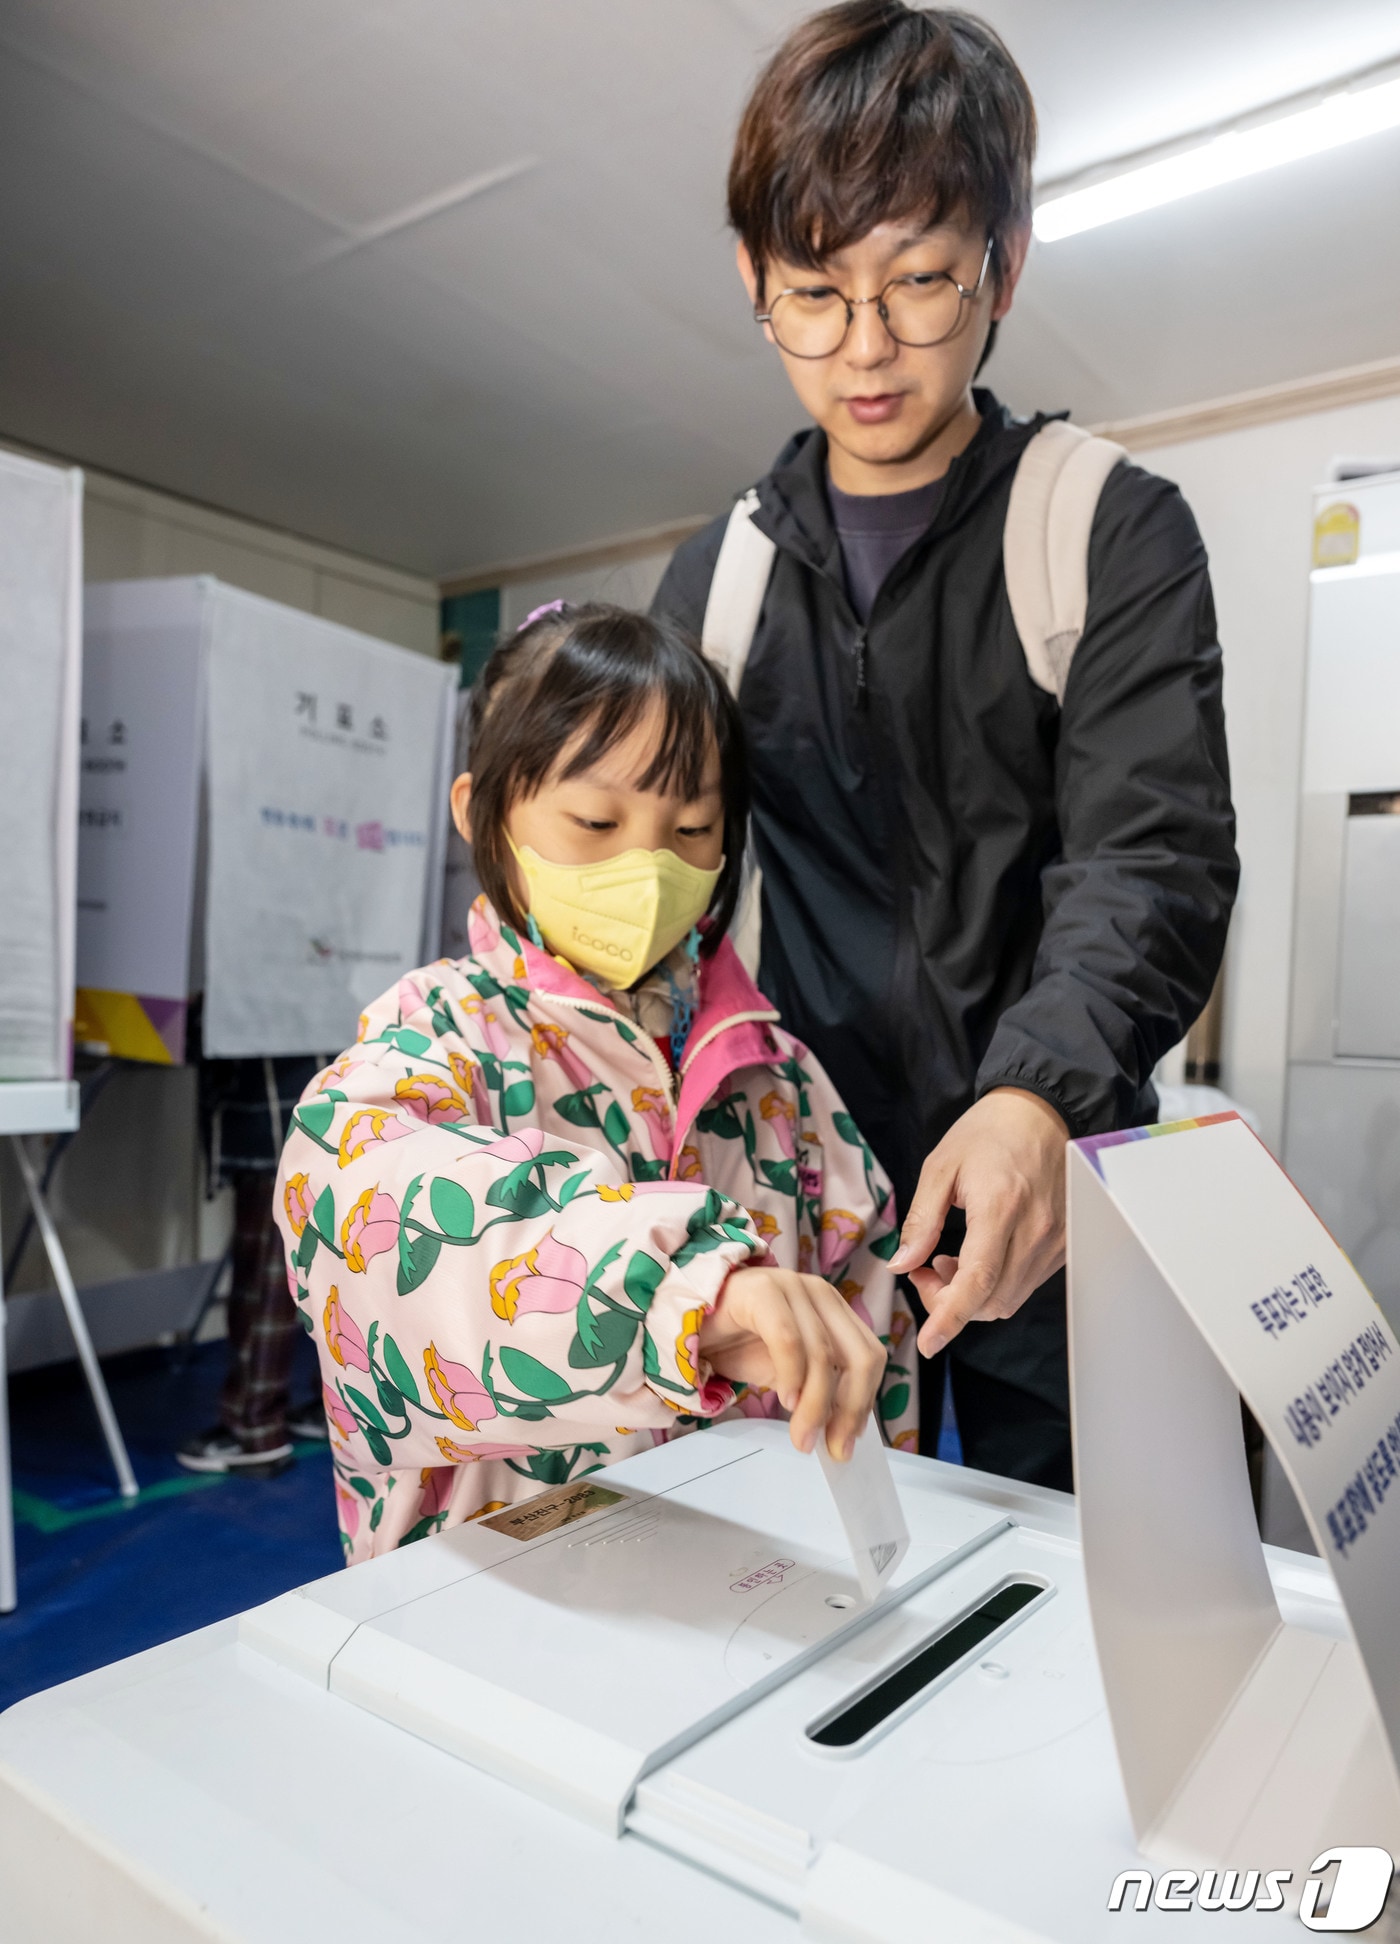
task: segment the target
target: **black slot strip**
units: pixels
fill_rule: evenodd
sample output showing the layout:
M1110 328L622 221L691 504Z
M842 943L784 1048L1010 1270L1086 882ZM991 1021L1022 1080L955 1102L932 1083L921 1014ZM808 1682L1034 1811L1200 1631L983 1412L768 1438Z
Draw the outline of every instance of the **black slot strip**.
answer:
M810 1740L823 1747L846 1748L860 1740L1042 1594L1045 1586L1027 1581L1013 1581L996 1590L985 1602L941 1633L872 1688L863 1693L838 1714L807 1733Z

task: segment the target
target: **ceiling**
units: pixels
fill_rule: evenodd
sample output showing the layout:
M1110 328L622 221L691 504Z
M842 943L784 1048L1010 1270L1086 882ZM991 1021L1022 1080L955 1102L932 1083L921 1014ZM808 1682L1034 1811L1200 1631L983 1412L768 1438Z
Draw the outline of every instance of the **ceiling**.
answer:
M0 21L0 434L412 570L440 576L577 546L717 509L761 471L798 417L779 370L749 321L723 222L723 170L738 109L761 56L807 7L795 0L119 0L7 0ZM1400 352L1400 132L1052 245L1037 245L988 378L1019 409L1070 407L1084 422L1131 416ZM1043 117L1039 179L1051 180L1400 54L1400 13L1384 0L987 0L983 8L1024 66Z

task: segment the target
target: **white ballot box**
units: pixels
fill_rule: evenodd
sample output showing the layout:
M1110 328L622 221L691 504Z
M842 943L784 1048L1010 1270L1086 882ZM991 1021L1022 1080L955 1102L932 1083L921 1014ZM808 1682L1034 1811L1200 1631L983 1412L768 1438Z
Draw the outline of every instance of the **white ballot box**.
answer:
M81 676L81 474L0 452L0 775L4 788L5 841L0 847L0 1081L64 1081L71 1071L79 692Z
M427 658L206 578L98 584L87 589L78 906L78 1037L129 1057L177 1062L183 1058L188 1001L204 993L203 1049L214 1057L337 1050L353 1037L359 1010L397 976L437 953L455 671Z
M100 1897L106 1939L439 1939L444 1925L498 1938L688 1938L721 1923L734 1938L1088 1944L1146 1930L1193 1937L1296 1935L1386 1896L1393 1850L1388 1731L1370 1696L1390 1652L1362 1623L1367 1592L1324 1561L1265 1549L1237 1515L1246 1472L1237 1396L1216 1361L1230 1322L1291 1305L1274 1266L1299 1245L1333 1294L1297 1297L1300 1336L1331 1301L1349 1330L1354 1290L1322 1248L1318 1225L1242 1124L1231 1118L1154 1142L1084 1143L1075 1156L1074 1346L1085 1547L1070 1498L898 1452L888 1458L910 1543L873 1600L861 1595L846 1534L817 1462L793 1452L782 1425L748 1420L716 1427L279 1598L224 1625L22 1703L0 1718L0 1875L10 1895L15 1944L68 1944ZM1181 1505L1144 1475L1143 1438L1180 1450ZM1396 1409L1387 1351L1369 1377L1365 1439ZM1232 1196L1249 1245L1209 1270ZM1189 1256L1173 1257L1166 1224L1185 1225L1192 1195L1206 1207ZM1145 1361L1127 1368L1114 1299L1138 1316ZM1109 1465L1141 1492L1137 1530L1113 1526L1126 1498ZM1393 1566L1387 1504L1368 1529ZM1195 1490L1205 1478L1225 1509L1215 1518ZM1256 1386L1266 1431L1281 1424Z

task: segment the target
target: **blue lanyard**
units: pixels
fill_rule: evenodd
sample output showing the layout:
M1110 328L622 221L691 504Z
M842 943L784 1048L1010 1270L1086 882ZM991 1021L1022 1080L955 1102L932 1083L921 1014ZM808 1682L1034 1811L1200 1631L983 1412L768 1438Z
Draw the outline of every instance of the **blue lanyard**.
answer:
M672 1007L672 1054L677 1067L682 1060L695 1017L695 995L699 978L693 976L689 993L682 991L669 964L663 962L662 969L671 993ZM697 963L701 937L698 927L693 927L683 945L683 951L694 973Z

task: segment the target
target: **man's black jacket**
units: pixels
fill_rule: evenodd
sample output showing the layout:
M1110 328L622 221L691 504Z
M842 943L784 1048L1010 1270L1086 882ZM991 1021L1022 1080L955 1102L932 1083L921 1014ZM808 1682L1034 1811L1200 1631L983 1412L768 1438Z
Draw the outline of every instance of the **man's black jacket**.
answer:
M820 431L799 434L758 487L757 524L779 548L740 692L754 766L754 833L764 876L762 987L826 1068L908 1205L924 1157L973 1099L1002 1084L1031 1090L1051 1102L1076 1136L1141 1123L1156 1111L1150 1071L1203 1007L1221 959L1238 873L1221 697L1221 661L1204 545L1176 487L1124 462L1108 476L1091 530L1088 616L1061 707L1031 681L1010 611L1002 567L1002 532L1016 463L1043 418L1019 424L986 392L977 393L982 427L951 469L934 524L890 573L863 628L849 604L825 488L826 440ZM723 517L677 550L653 604L698 634L725 525Z

